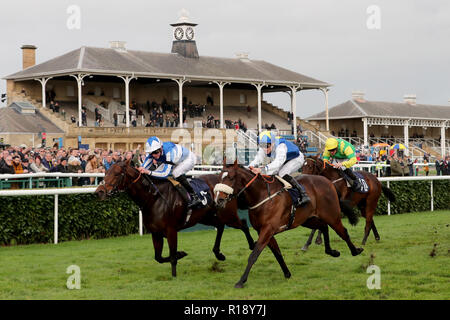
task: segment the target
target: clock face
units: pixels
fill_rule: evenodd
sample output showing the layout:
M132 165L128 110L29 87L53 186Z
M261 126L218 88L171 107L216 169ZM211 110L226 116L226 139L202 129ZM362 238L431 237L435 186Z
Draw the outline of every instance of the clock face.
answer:
M194 31L192 27L188 27L186 30L186 37L188 40L192 40L194 36Z
M183 38L184 32L182 28L181 27L177 27L174 32L174 36L177 40L181 40Z

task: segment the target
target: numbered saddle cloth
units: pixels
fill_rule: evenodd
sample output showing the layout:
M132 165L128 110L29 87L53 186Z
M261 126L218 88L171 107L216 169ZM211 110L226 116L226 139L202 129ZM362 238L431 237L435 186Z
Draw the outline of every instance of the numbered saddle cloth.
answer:
M189 179L191 185L194 190L195 191L202 202L201 204L203 207L206 206L211 205L213 204L213 200L208 184L204 181L200 179L192 178L193 179Z
M359 189L357 190L355 190L355 192L362 193L368 193L369 191L369 187L362 174L357 171L353 171L353 172L357 178L359 183Z

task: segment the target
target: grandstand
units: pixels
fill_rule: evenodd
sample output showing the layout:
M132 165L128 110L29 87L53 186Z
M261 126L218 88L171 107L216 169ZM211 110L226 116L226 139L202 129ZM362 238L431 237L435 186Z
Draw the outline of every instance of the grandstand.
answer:
M199 55L194 34L192 38L176 37L176 30L197 27L186 16L182 19L173 25L172 53L158 53L127 49L123 41L112 41L109 48L88 47L84 46L39 64L35 63L36 46L24 45L21 49L24 69L6 77L8 106L15 102L26 102L37 108L39 114L49 120L63 131L62 138L66 147L77 146L79 136L90 146L122 147L127 148L144 142L150 133L170 139L177 128L186 128L192 138L193 128L201 126L217 128L225 135L233 136L237 140L236 122L240 122L242 128L258 132L267 127L275 128L283 134L290 134L297 138L297 130L292 129L301 122L304 128L317 132L317 128L308 124L297 118L296 93L302 90L326 90L330 84L261 60L251 60L247 54L238 54L234 59ZM265 92L287 92L291 94L291 114L263 100ZM150 121L154 106L162 109L162 126ZM190 104L204 108L203 114L193 116L188 109ZM60 106L58 111L51 110L51 101L57 102Z

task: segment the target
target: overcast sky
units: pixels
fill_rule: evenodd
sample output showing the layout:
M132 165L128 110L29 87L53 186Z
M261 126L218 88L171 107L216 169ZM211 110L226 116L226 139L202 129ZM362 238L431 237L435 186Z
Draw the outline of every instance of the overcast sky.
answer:
M417 103L443 105L449 105L450 93L450 1L446 0L371 0L317 0L313 1L261 0L256 1L242 0L210 1L202 0L181 1L177 0L164 1L64 0L17 0L13 1L0 1L0 27L2 40L0 46L0 77L19 71L22 67L21 44L32 44L37 46L37 64L83 46L109 47L109 40L126 40L128 49L170 53L172 41L172 28L169 24L177 21L180 10L184 8L190 13L191 21L197 23L196 32L197 47L200 55L224 57L234 57L236 52L249 52L249 58L263 60L332 84L329 96L330 107L349 100L353 90L364 90L367 100L401 102L404 94L417 94ZM297 94L297 115L305 117L324 110L324 97L322 92L315 90ZM70 16L66 9L71 5L77 5L81 10L81 29L69 29L66 24ZM290 101L286 93L277 93L264 98L284 108L288 108ZM372 5L379 6L379 19L375 11L367 10ZM1 80L0 92L5 93L6 81Z

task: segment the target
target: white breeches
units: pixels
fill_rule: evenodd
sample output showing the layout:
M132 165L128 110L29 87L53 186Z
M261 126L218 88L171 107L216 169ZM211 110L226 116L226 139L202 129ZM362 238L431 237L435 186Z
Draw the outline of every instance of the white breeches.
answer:
M296 172L303 166L304 162L304 157L302 153L299 153L301 154L297 157L285 163L280 169L278 173L279 176L282 177L287 174L291 175L292 173Z
M193 169L195 165L196 161L196 157L194 153L190 152L187 158L174 167L172 171L173 178L177 178L182 175Z

